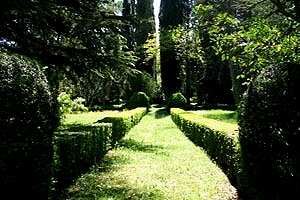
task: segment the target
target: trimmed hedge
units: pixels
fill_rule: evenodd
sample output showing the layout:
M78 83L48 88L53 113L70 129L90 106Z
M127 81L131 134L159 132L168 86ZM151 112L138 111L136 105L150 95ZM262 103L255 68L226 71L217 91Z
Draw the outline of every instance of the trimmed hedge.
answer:
M184 134L194 143L199 146L203 148L212 159L221 167L232 183L233 185L237 185L238 181L238 177L240 169L240 148L238 140L237 130L239 126L219 121L212 119L208 119L192 113L183 110L178 108L171 108L171 116L173 121Z
M112 127L113 133L111 140L112 140L112 146L114 147L119 140L127 134L132 127L139 123L139 122L142 118L147 112L147 108L135 108L135 109L127 111L112 114L112 115L101 120L98 122L111 123L112 123Z
M75 178L94 164L98 161L102 159L107 152L111 147L112 128L112 124L98 123L96 124L75 126L61 132L57 132L54 137L54 153L53 176L52 181L53 185L53 189L56 193L61 191L65 187L69 184L71 184L73 179Z
M116 113L97 122L108 122L106 123L97 123L86 125L77 125L69 127L66 129L56 133L54 139L54 155L53 176L52 181L53 197L58 194L63 189L70 184L71 184L74 179L98 161L102 159L109 149L113 148L116 144L132 127L136 125L147 112L147 108L137 108L132 110Z

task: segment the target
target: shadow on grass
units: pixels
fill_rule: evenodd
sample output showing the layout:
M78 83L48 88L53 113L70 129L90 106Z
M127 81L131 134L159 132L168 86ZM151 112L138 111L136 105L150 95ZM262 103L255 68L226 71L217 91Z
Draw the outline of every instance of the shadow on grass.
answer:
M121 139L123 140L119 141L118 146L126 148L134 151L149 152L156 152L161 149L163 149L163 147L155 145L148 145L144 144L132 139Z
M145 188L144 190L142 189L138 189L128 185L129 184L125 181L118 181L113 184L109 185L104 182L105 183L98 183L97 186L94 182L89 185L89 191L83 191L83 190L76 187L76 186L72 188L69 188L68 194L62 198L60 199L81 199L79 200L85 199L90 200L101 199L128 200L133 200L131 199L138 200L150 200L165 199L158 189L150 190Z
M164 108L161 108L156 111L155 112L155 118L158 119L166 117L170 115L169 110L167 108L163 107Z
M65 191L60 197L55 199L61 200L66 199L85 199L89 200L102 199L107 199L124 200L128 199L143 200L148 200L165 199L163 194L157 188L149 187L144 188L144 187L139 188L127 181L126 177L121 174L117 176L113 174L119 169L119 168L128 163L128 159L124 156L117 155L112 151L107 154L103 160L97 166L93 166L90 171L83 175L78 179L77 179L76 183L68 187ZM131 144L133 142L128 142Z
M163 104L152 104L151 107L158 108L162 108L166 106Z

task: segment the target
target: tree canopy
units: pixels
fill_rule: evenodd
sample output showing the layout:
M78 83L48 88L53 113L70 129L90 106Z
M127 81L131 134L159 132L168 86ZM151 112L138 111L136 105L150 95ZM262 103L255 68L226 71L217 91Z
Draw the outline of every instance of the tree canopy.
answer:
M63 70L73 70L80 74L87 69L97 70L100 74L106 67L122 68L126 69L134 65L134 58L132 52L127 51L126 41L123 29L127 21L119 16L115 14L114 3L110 0L95 0L91 1L81 0L56 1L36 0L27 0L17 1L5 0L1 2L0 27L0 32L1 46L15 52L23 54L41 61L44 65L49 66L54 65Z

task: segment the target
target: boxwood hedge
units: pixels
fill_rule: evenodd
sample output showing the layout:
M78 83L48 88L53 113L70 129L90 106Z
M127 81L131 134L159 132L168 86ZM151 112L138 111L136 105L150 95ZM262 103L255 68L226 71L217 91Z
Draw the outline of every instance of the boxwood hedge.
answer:
M99 122L110 123L112 123L113 134L112 137L112 146L114 147L118 141L128 133L130 129L134 126L139 123L139 122L142 118L147 112L147 108L143 108L139 107L132 110L127 110L129 111L115 113L103 119L99 120Z
M98 161L101 160L108 150L114 147L119 140L134 126L136 125L147 112L147 108L138 108L113 114L111 116L98 121L97 123L84 125L76 125L68 127L55 134L54 139L54 162L53 166L52 189L53 190L52 197L54 198L67 186L72 183L73 180Z
M183 110L178 108L171 108L171 116L173 121L186 136L197 145L203 148L207 153L223 170L229 178L232 183L237 186L238 181L238 177L240 170L240 147L238 139L238 135L237 131L238 129L237 125L232 124L218 121L213 119L208 119L192 113Z
M60 132L55 132L53 147L54 145L54 160L53 169L52 186L54 194L56 194L69 184L73 182L71 181L94 164L103 158L103 157L111 147L112 128L112 124L106 123L96 123L98 124L85 125L81 125L73 126L67 129Z

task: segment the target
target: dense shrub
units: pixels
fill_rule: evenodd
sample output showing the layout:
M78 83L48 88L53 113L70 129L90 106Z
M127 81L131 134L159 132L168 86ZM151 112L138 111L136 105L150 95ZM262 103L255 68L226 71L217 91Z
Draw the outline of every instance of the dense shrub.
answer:
M167 107L170 108L183 108L187 106L187 101L185 97L180 93L175 93L171 95L167 100Z
M67 113L71 113L72 111L72 104L71 95L64 92L60 93L57 99L60 107L59 107L61 114Z
M146 107L148 110L150 107L149 97L143 92L137 92L132 95L132 96L129 100L127 104L127 108L132 109L139 107Z
M157 96L156 94L157 88L156 84L152 77L146 72L144 72L136 74L128 79L128 86L125 90L126 95L125 98L128 99L135 93L138 92L143 92L148 96L151 98L153 98Z
M52 184L53 192L53 198L58 193L64 188L70 184L71 184L73 180L90 167L98 161L102 159L107 152L111 147L112 128L112 124L98 123L90 125L79 125L73 126L61 131L56 133L54 139L54 159Z
M85 99L78 97L73 100L71 99L71 95L66 93L67 92L63 92L61 93L60 93L57 99L60 107L60 111L62 115L67 113L76 112L84 112L88 111L88 108L84 106Z
M294 64L286 63L275 66L268 67L261 72L250 84L246 95L241 104L239 120L240 132L240 142L242 151L243 165L243 176L241 182L244 192L248 194L250 199L292 199L300 194L300 130L299 126L300 120L300 66Z
M46 78L37 63L24 57L1 52L0 55L0 124L1 129L0 140L0 150L1 154L0 159L0 184L1 196L11 199L47 199L51 181L51 166L53 154L52 143L53 133L58 124L59 120L56 101L51 95Z
M202 147L208 154L223 170L234 185L237 186L238 178L240 170L240 150L239 146L237 129L237 125L232 124L218 121L213 119L208 119L192 113L183 110L178 108L171 108L171 117L174 122L178 127L191 141L197 145Z

